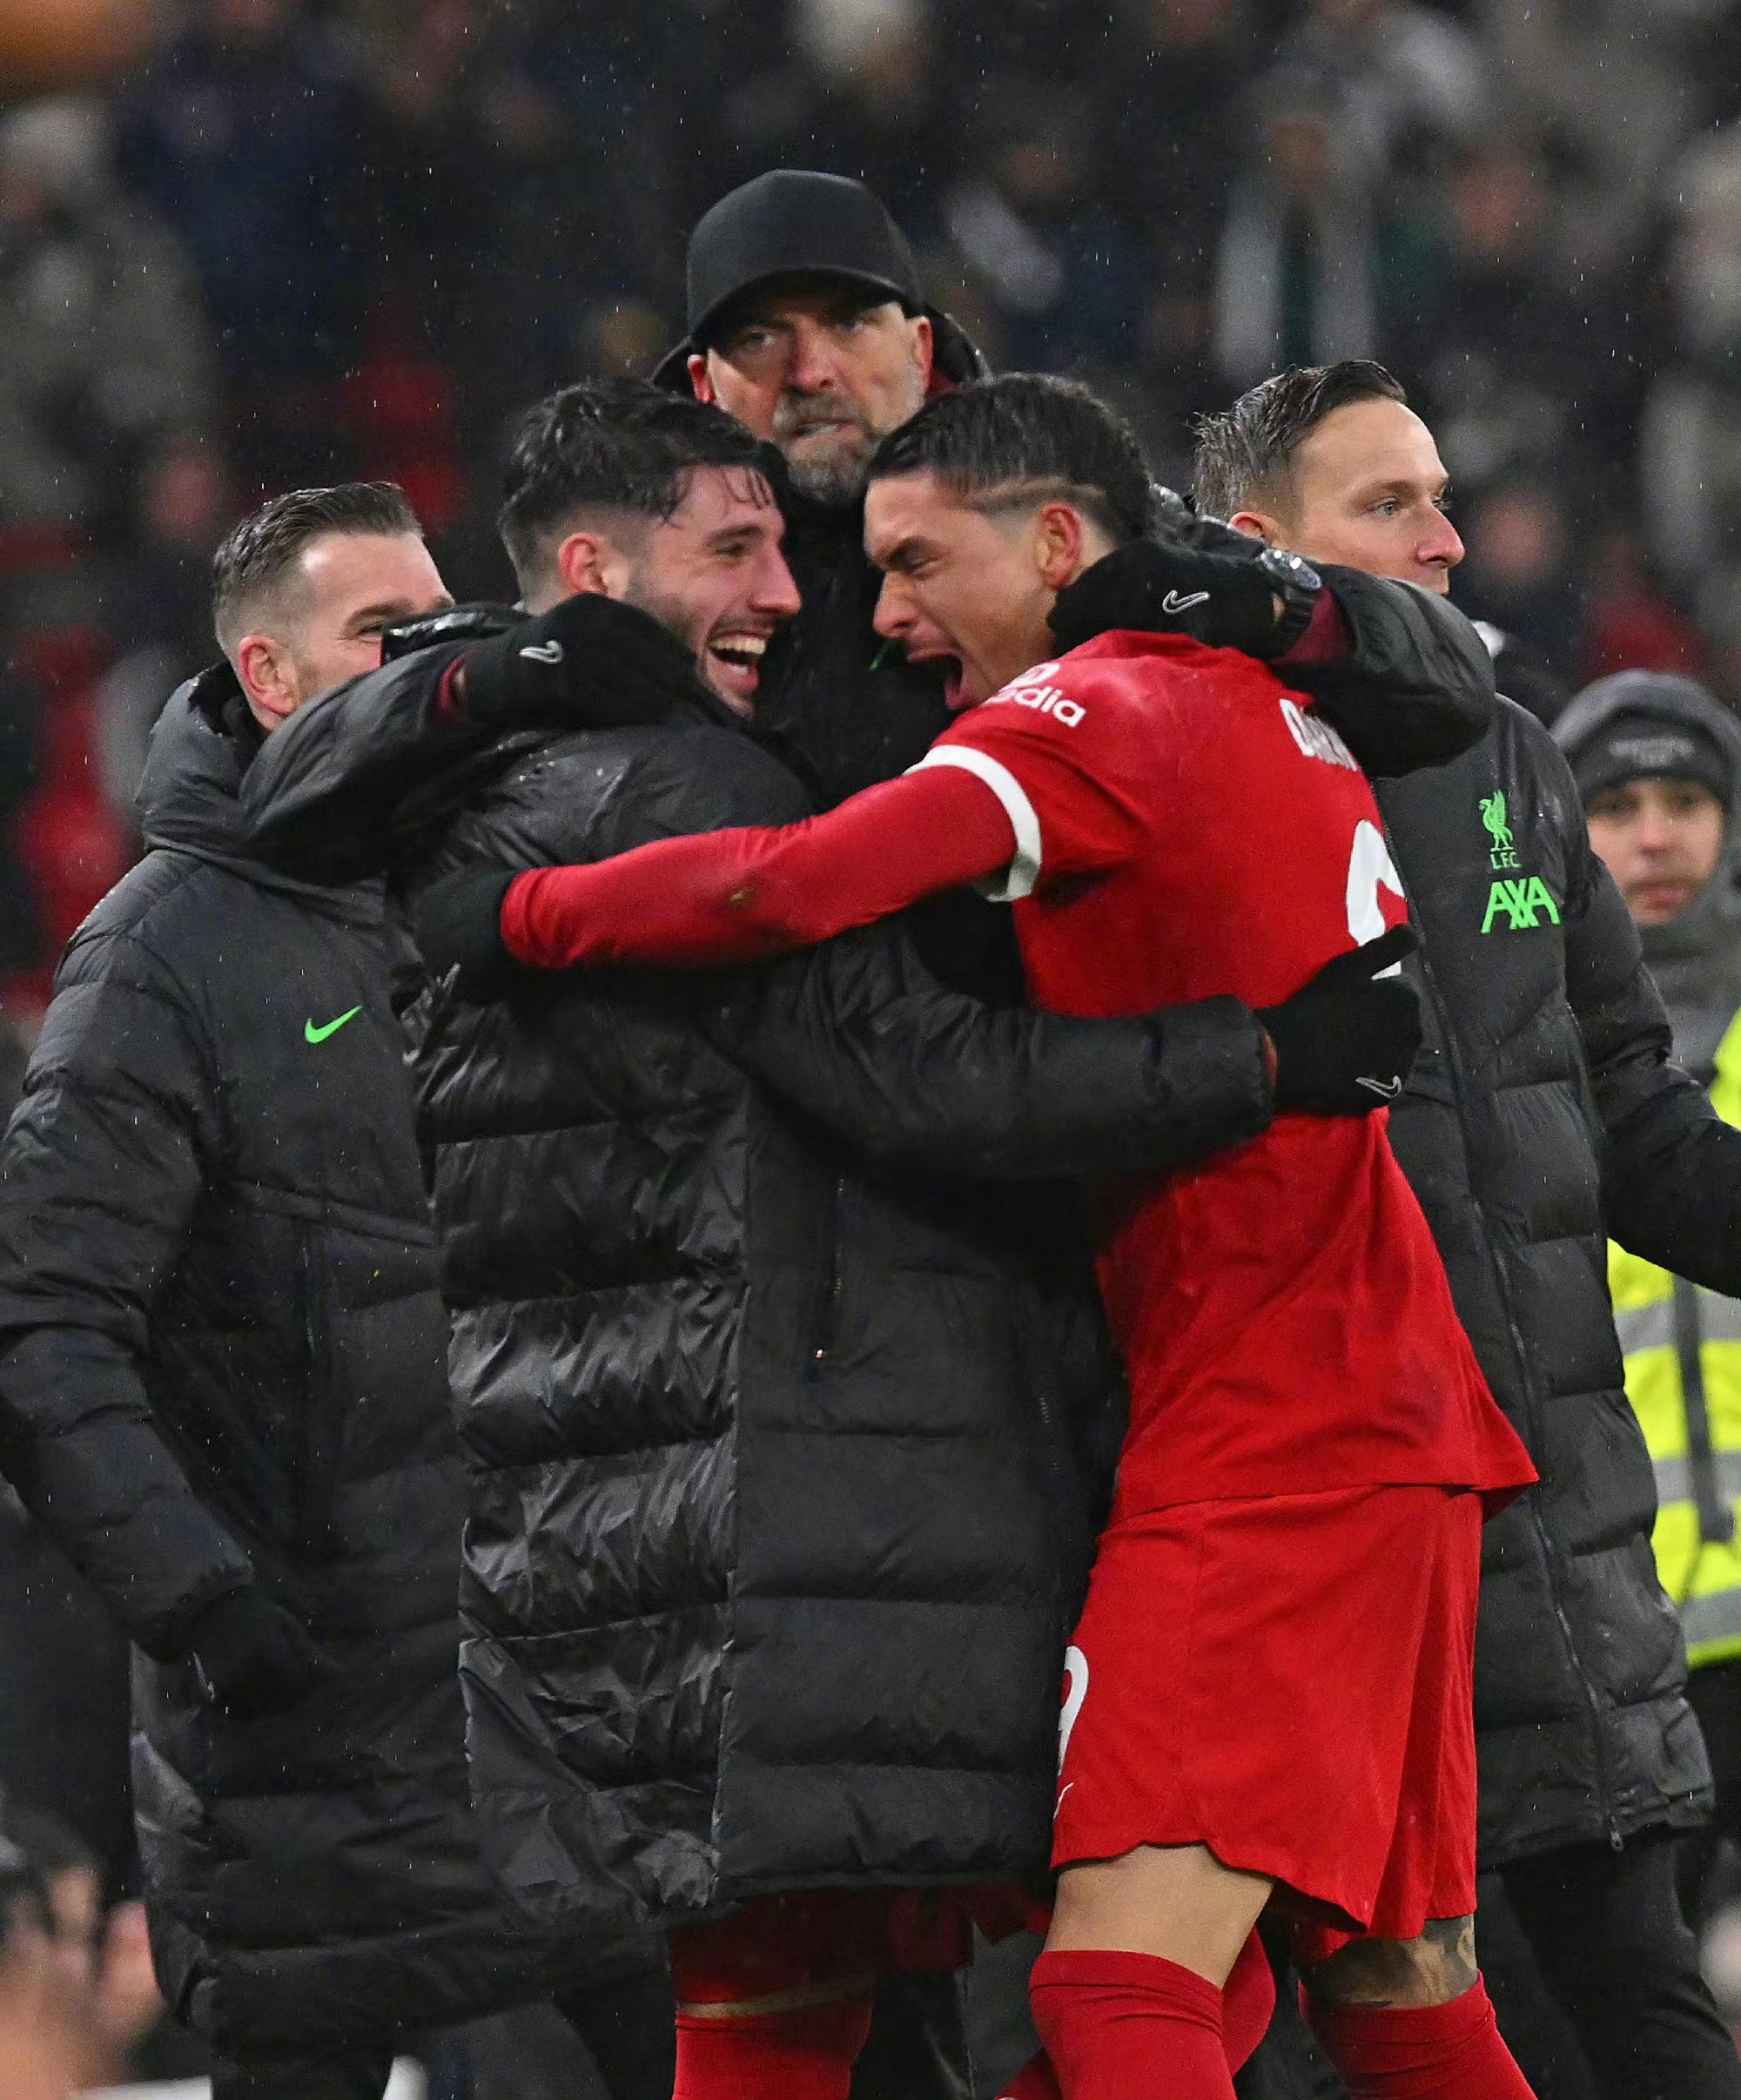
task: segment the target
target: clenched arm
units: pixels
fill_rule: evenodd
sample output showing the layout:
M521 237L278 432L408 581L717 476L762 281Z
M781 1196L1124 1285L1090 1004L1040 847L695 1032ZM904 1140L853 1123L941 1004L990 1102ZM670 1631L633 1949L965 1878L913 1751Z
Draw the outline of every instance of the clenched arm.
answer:
M204 1605L252 1578L249 1557L199 1499L153 1421L141 1374L149 1303L177 1261L201 1187L199 1142L212 1112L212 1086L180 1009L153 959L126 938L110 943L101 959L78 956L49 1010L22 1101L0 1152L0 1460L29 1506L149 1651L167 1657Z

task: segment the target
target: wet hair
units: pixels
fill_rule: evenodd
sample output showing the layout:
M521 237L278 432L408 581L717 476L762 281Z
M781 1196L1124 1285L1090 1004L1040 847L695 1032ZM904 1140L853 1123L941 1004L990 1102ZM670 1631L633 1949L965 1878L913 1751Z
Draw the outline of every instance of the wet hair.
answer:
M868 464L868 481L929 472L972 508L991 510L1062 500L1072 502L1119 544L1142 536L1150 527L1153 503L1151 477L1139 442L1126 421L1086 388L1072 381L1046 375L1016 374L972 382L930 401L912 420L879 442Z
M548 558L552 536L569 529L589 511L622 512L655 522L669 518L683 500L692 470L700 466L742 467L774 478L778 456L718 407L635 380L614 380L571 385L541 401L521 416L511 441L497 525L523 589L539 576Z
M1199 512L1225 521L1276 492L1277 484L1287 477L1299 448L1321 422L1338 409L1370 399L1407 402L1406 391L1388 370L1371 360L1345 360L1330 365L1293 368L1267 379L1247 392L1227 412L1198 420L1193 490Z
M251 624L261 604L282 584L308 545L328 534L422 537L422 528L402 489L392 482L375 481L299 489L275 497L236 525L220 543L212 558L213 622L220 648L228 653Z

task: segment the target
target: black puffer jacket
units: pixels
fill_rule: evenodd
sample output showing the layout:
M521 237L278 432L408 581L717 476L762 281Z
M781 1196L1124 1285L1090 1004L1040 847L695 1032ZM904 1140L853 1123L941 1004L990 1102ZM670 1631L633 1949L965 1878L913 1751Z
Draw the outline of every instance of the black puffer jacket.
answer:
M307 2050L413 2029L538 1992L542 1962L506 1931L480 1860L467 1799L455 1612L463 1486L445 1388L446 1326L398 1024L387 998L379 885L321 893L252 860L240 840L235 798L250 732L221 733L183 689L159 724L140 798L148 851L71 942L0 1162L0 1417L6 1468L33 1510L119 1612L146 1656L136 1673L136 1794L158 1975L178 2012L224 2049ZM301 1616L338 1669L297 1708L258 1722L229 1721L202 1705L179 1651L187 1624L214 1596L255 1581Z
M1570 770L1543 727L1504 701L1493 734L1454 764L1381 785L1378 798L1426 947L1410 965L1426 994L1428 1041L1391 1122L1392 1142L1434 1229L1461 1316L1496 1395L1528 1444L1543 1481L1488 1527L1475 1675L1482 1862L1489 1867L1575 1842L1619 1842L1646 1827L1695 1824L1708 1810L1709 1774L1697 1726L1683 1696L1685 1666L1677 1621L1657 1580L1650 1547L1655 1489L1643 1438L1626 1401L1606 1288L1604 1229L1636 1252L1727 1292L1741 1289L1741 1136L1715 1119L1700 1088L1668 1061L1669 1028L1623 902L1592 851Z
M616 1894L664 1924L706 1915L763 1888L994 1881L1043 1872L1048 1850L1059 1677L1089 1545L1068 1417L1107 1382L1079 1269L1039 1255L1069 1205L1053 1191L987 1194L942 1175L1087 1170L1235 1141L1268 1120L1255 1024L1227 1000L1158 1023L1089 1024L979 1008L937 987L897 930L878 927L719 991L693 978L580 973L531 980L503 1006L467 1010L426 989L411 1016L455 1324L452 1375L474 1476L465 1599L474 1784L504 1873L536 1910L581 1926ZM450 829L425 872L464 859L521 865L600 858L656 836L801 814L797 784L712 703L652 727L565 737L514 760ZM375 724L360 689L280 731L254 785L257 810L366 762ZM373 697L411 696L439 678L440 650L381 673Z

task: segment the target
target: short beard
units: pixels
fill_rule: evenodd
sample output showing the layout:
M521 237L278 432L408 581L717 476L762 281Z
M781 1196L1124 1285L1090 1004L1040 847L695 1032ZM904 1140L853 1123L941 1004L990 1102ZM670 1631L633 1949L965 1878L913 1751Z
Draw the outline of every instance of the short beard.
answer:
M865 488L865 473L872 448L868 440L850 446L800 458L786 454L789 477L794 488L807 500L824 508L847 508L861 500Z

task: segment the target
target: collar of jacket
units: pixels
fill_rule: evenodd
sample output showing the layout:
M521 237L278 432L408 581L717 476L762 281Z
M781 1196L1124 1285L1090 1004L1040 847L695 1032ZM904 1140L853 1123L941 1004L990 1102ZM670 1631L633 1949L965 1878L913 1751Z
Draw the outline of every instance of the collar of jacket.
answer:
M376 881L329 888L289 877L253 855L245 843L238 801L240 779L264 738L246 708L232 670L224 663L185 683L170 697L155 728L134 804L147 849L175 851L227 869L259 888L296 898L326 915L365 927L379 927L382 920L381 885Z

